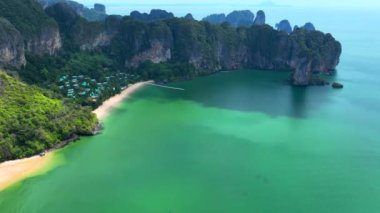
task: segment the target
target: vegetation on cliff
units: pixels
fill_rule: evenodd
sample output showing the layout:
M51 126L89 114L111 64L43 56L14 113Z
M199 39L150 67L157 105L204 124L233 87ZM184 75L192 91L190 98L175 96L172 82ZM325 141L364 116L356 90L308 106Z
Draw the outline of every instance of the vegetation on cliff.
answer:
M53 95L45 90L40 89L36 87L31 87L19 81L0 71L0 162L7 160L31 156L51 147L63 140L67 139L74 134L78 134L90 132L96 123L96 117L89 108L80 107L77 105L49 97Z
M0 16L8 20L21 32L24 37L32 37L40 33L44 29L51 26L56 27L57 25L55 21L45 14L41 6L35 2L30 0L0 0Z

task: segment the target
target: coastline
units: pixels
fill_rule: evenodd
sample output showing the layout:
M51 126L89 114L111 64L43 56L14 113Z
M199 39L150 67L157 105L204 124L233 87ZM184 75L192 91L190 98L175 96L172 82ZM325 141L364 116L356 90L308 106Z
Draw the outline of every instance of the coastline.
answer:
M54 156L54 152L52 152L43 157L35 156L28 158L17 160L8 161L0 164L0 192L8 187L9 187L28 177L32 177L38 174L38 172L42 170L49 165Z
M0 192L5 189L29 177L32 177L36 175L45 168L50 165L54 157L54 150L61 148L60 146L48 151L46 155L42 157L38 155L32 157L4 162L0 164ZM120 93L112 97L107 100L99 107L93 111L97 116L100 121L104 120L109 114L113 109L134 92L141 88L147 84L154 82L152 81L146 81L144 82L139 82L132 85L127 88Z
M104 120L111 111L125 99L130 95L147 84L152 83L154 82L152 81L147 81L143 82L139 82L132 85L127 88L120 93L110 98L104 102L103 103L103 104L93 111L97 116L98 120L102 121L103 120Z

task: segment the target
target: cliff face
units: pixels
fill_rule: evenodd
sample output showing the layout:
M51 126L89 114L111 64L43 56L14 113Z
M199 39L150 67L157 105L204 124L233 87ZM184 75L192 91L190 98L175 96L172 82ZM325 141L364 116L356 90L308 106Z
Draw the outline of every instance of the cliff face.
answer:
M124 43L121 47L129 46L130 55L126 54L126 65L130 67L137 67L145 61L156 63L171 61L188 63L201 72L208 73L223 70L233 70L245 68L252 69L275 70L288 70L293 71L292 78L292 84L299 86L304 86L317 83L312 80L313 73L323 72L327 73L333 71L338 64L342 46L329 34L324 34L318 31L309 31L302 29L297 29L289 35L285 32L275 30L267 25L236 29L227 25L222 27L191 21L182 22L177 20L160 23L160 27L153 25L145 25L138 31L134 31L135 35L126 33L122 40L131 40L129 44ZM132 32L131 25L123 27L128 32Z
M88 22L74 11L67 3L58 3L45 9L45 11L49 16L53 17L58 24L60 33L65 39L66 45L77 50L87 51L96 49L104 46L109 45L115 33L115 29L111 29L111 27L107 27L107 21L103 22ZM106 19L113 19L110 17ZM117 23L117 20L114 21Z
M109 45L112 39L115 34L113 32L109 32L103 31L105 32L100 32L94 36L91 37L83 40L80 43L80 50L85 51L89 51L94 50L98 48L104 47Z
M324 34L318 31L309 31L302 29L297 29L289 36L292 42L299 52L300 53L293 57L293 61L298 61L292 67L294 71L292 80L294 85L301 86L305 86L309 84L313 84L318 83L311 80L311 75L316 72L329 73L335 70L336 66L339 64L340 56L342 52L342 48L340 43L333 38L331 34Z
M0 67L8 66L19 67L26 64L24 52L24 45L22 37L19 31L7 20L3 18L0 18Z
M0 16L7 20L2 19L1 24L3 28L0 33L2 38L1 47L1 55L2 61L1 66L10 66L19 67L25 64L25 57L24 55L25 51L31 52L32 54L41 55L48 54L52 55L57 54L61 47L61 39L58 27L54 20L47 16L40 5L35 0L0 0Z
M126 60L125 64L127 67L131 67L135 68L139 67L140 64L146 61L150 61L157 64L157 63L166 62L170 60L171 58L171 49L166 46L161 41L155 40L156 41L152 41L151 46L150 48L140 53L133 57L131 61L127 60Z
M47 28L43 29L40 33L27 40L27 45L26 47L27 51L33 52L34 54L42 56L42 55L47 54L52 55L56 55L59 51L61 49L62 45L60 34L58 28L52 27L51 28Z

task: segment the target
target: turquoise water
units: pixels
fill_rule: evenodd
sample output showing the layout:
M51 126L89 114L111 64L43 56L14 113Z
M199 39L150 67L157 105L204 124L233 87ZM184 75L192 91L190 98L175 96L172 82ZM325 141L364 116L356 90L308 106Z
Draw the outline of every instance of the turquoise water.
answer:
M378 76L380 61L379 28L365 26L373 22L371 13L359 17L356 23L348 13L334 14L341 20L351 20L352 25L337 25L336 20L331 21L321 18L320 25L343 42L344 51L337 75L329 78L342 82L346 87L342 90L334 90L329 87L293 88L284 83L289 74L248 70L221 73L216 75L172 84L186 91L170 90L149 86L136 93L113 112L105 123L106 129L102 135L84 139L58 152L56 158L65 158L65 163L44 175L28 179L21 184L0 193L0 212L173 212L247 212L270 213L275 212L298 213L373 213L380 209L380 139L378 132L380 123L380 80Z

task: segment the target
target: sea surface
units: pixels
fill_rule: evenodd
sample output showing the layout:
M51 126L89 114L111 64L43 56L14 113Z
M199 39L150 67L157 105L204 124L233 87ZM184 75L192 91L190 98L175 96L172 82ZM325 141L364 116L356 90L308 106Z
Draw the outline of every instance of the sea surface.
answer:
M337 74L328 79L345 84L344 90L335 90L330 87L293 88L286 84L289 73L282 73L252 70L219 73L215 75L177 83L170 85L186 89L183 91L147 86L128 99L106 119L104 134L94 137L87 138L56 152L57 167L43 175L27 179L20 184L0 193L0 213L83 212L179 213L246 213L372 213L380 211L380 43L379 13L373 11L290 9L272 8L272 15L277 18L286 17L300 24L310 20L321 30L332 33L343 44L343 53Z

